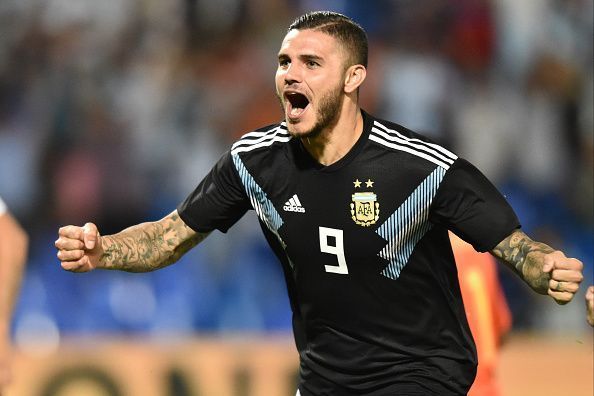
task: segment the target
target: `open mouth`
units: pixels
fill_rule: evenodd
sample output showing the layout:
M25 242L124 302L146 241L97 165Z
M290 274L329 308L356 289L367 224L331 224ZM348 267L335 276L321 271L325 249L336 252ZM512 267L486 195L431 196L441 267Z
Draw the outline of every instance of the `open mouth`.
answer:
M286 113L289 118L297 118L303 114L310 102L305 95L295 92L285 93L286 103Z

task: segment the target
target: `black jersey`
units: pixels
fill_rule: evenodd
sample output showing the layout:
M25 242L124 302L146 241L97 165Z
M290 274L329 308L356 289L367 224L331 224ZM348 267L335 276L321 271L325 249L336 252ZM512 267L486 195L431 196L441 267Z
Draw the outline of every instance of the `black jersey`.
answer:
M300 395L465 395L476 374L476 352L464 312L456 268L447 233L448 228L483 252L491 249L519 226L516 216L504 198L478 170L446 149L396 124L379 120L363 112L364 128L362 135L348 154L330 166L322 166L309 155L299 139L291 138L284 123L249 133L236 142L178 209L181 219L196 231L227 230L249 209L255 209L267 240L283 265L293 314L293 330L300 358Z

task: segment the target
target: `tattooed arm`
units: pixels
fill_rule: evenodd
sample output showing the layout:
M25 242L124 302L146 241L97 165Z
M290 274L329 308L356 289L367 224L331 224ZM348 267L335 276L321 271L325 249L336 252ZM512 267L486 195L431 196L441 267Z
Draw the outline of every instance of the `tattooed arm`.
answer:
M578 290L579 285L583 278L582 273L583 264L579 260L566 257L563 252L555 250L546 244L532 240L520 230L516 230L496 246L491 253L504 262L526 282L537 293L550 295L557 303L564 304L570 301Z
M60 228L59 237L55 244L58 251L57 256L65 270L76 272L86 272L96 268L119 270L131 272L147 272L162 268L175 262L185 253L206 238L209 233L197 233L185 224L176 210L158 221L139 224L126 229L114 235L100 236L96 226L92 223L87 223L84 227L68 226Z

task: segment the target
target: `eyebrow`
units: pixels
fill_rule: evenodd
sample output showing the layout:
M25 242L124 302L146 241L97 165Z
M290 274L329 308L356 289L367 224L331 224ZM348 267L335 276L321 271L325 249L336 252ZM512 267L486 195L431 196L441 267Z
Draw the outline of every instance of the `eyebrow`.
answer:
M304 54L299 56L300 59L308 61L312 60L317 61L322 61L323 59L323 58L317 55L309 54Z
M317 61L322 61L325 59L322 57L317 55L311 54L302 54L297 56L297 58L304 61L312 61L310 60ZM291 58L288 54L284 53L279 53L278 55L278 59L281 60L289 59Z

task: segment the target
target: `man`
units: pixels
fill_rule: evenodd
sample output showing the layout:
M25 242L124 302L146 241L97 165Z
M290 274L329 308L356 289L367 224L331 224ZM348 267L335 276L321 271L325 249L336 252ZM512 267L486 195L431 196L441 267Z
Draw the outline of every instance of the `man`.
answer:
M11 380L11 353L10 330L10 323L26 260L28 243L28 238L25 232L14 218L8 211L6 205L0 197L0 396Z
M571 300L581 280L582 263L529 238L519 230L519 223L506 201L476 169L447 150L391 122L379 120L359 109L357 91L366 78L367 40L362 28L344 15L316 11L299 17L290 27L279 50L276 88L286 121L243 135L177 209L159 221L136 225L114 235L101 236L94 224L61 227L56 245L63 269L79 273L99 268L139 272L155 270L171 264L215 229L225 232L249 209L255 209L267 240L282 264L293 311L293 328L300 359L299 395L465 395L475 376L476 353L464 312L447 232L448 228L481 250L490 251L503 260L538 293L548 294L562 305Z
M459 238L454 233L449 234L458 272L458 277L465 310L471 332L476 345L478 363L476 377L469 391L467 396L496 396L500 394L496 377L499 349L502 339L511 328L512 320L511 313L499 281L495 259L489 254L476 252L473 247Z

